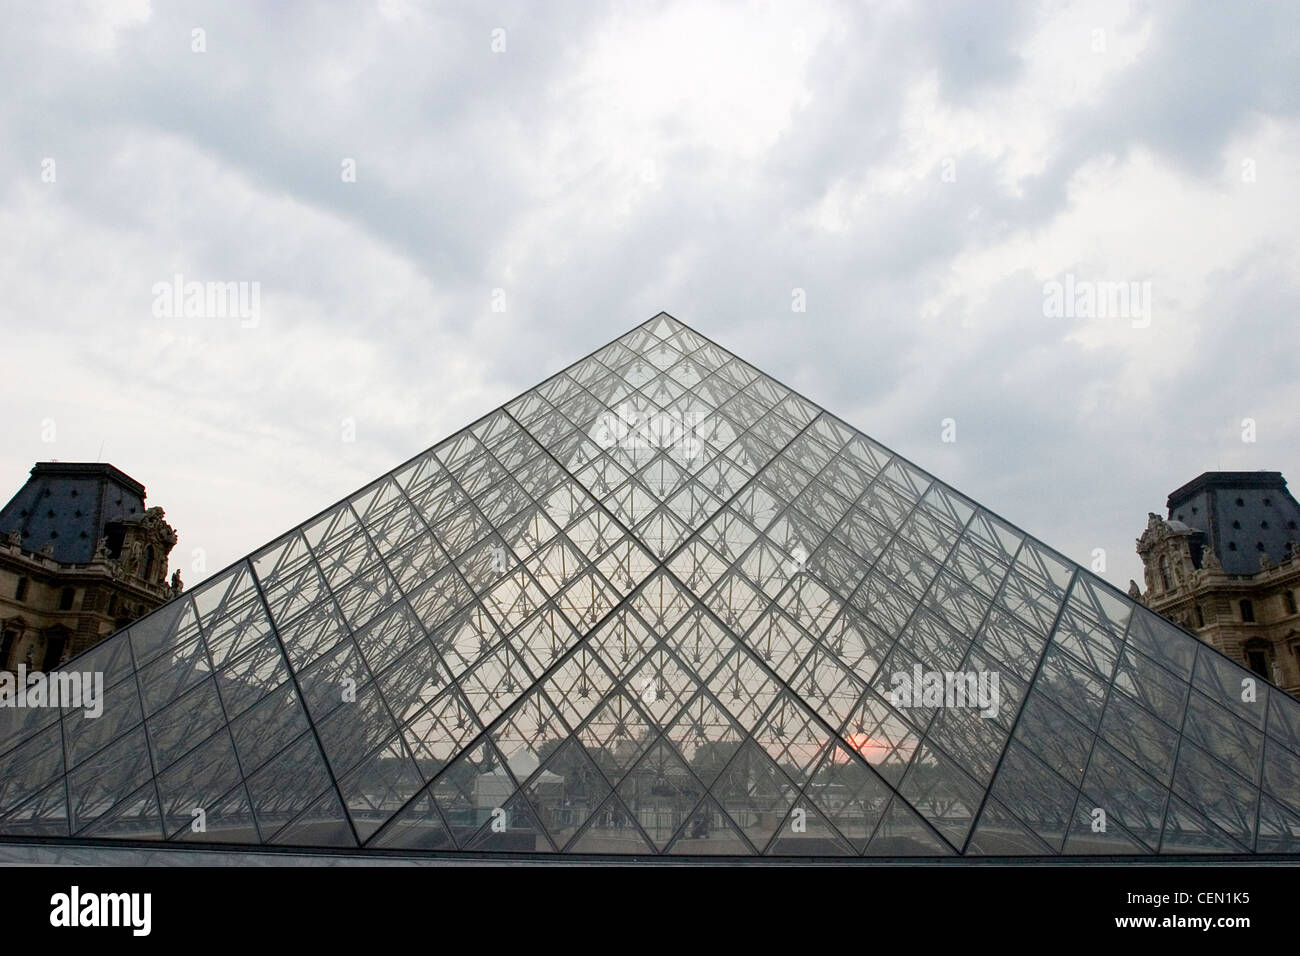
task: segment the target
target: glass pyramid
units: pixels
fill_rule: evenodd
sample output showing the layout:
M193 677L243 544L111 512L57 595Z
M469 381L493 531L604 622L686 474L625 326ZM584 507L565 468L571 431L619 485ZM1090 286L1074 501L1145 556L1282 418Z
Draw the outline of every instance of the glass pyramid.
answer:
M677 321L662 313L68 663L63 670L103 672L105 711L0 708L0 840L29 843L55 837L90 846L133 844L350 848L367 852L842 857L1300 853L1300 704L1084 570Z

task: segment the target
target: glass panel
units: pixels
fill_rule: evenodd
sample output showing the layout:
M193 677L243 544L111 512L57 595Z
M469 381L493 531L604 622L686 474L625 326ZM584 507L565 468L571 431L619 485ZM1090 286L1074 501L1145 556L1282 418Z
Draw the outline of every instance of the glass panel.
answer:
M274 836L270 842L276 844L303 846L348 847L356 845L356 838L349 825L336 791L330 789L324 793L293 821Z
M71 830L75 835L112 810L118 803L146 783L151 773L148 748L142 724L134 730L98 752L68 774L67 781ZM152 838L161 838L160 825Z
M61 777L56 784L48 787L0 819L4 832L17 836L36 835L69 836L69 830L66 782Z
M69 766L75 766L131 728L139 725L143 718L136 683L133 677L102 693L102 713L80 708L63 710L64 745Z
M450 688L404 726L403 734L424 779L430 780L444 768L481 729L470 706L459 692Z
M923 744L907 772L898 792L942 835L955 847L964 843L984 795L984 789L961 770L952 759L928 743Z
M1264 795L1261 799L1259 830L1255 852L1264 853L1293 853L1300 852L1300 816Z
M59 721L61 711L53 708L0 707L0 754L29 739L44 728ZM15 687L6 692L12 694Z
M882 818L864 854L869 857L915 857L953 855L954 850L932 829L900 798L896 797Z
M61 783L64 770L63 748L60 727L52 724L0 758L0 817L14 809L55 780Z
M769 856L820 857L854 856L857 851L808 800L798 800L764 852Z
M1244 721L1240 720L1198 692L1192 692L1183 729L1185 739L1192 741L1247 780L1252 782L1258 779L1263 740L1263 734Z
M1263 729L1265 715L1268 711L1269 686L1263 679L1230 661L1207 645L1199 647L1192 684L1216 703L1229 709L1256 727Z
M446 686L448 678L441 661L426 642L419 641L392 666L376 677L382 692L396 720L403 723L413 717Z
M1168 792L1138 766L1126 760L1104 741L1099 740L1094 748L1079 800L1076 818L1086 815L1089 834L1105 834L1113 823L1146 845L1148 852L1154 852L1159 846L1163 821L1168 800Z
M577 736L588 754L608 779L618 781L655 739L657 732L628 695L616 693L591 715L588 721L578 732Z
M991 798L986 803L979 822L972 835L965 851L966 855L981 856L1040 856L1052 854L1053 849L1040 840L997 801Z
M162 826L159 814L157 792L152 782L145 784L125 799L119 802L76 835L81 838L138 839L156 840L162 836Z
M1167 786L1172 772L1178 744L1178 734L1157 720L1122 694L1112 693L1107 705L1106 714L1101 726L1101 736L1129 759L1146 770L1157 780Z
M1132 617L1127 638L1129 645L1154 660L1185 681L1190 678L1198 644L1195 639L1157 615L1140 608Z
M1049 648L1043 662L1036 686L1041 692L1091 729L1095 729L1099 723L1105 695L1105 684L1087 668L1054 646Z
M159 655L139 671L139 681L146 713L152 714L212 673L204 646L197 633L194 639Z
M797 790L767 754L756 743L748 742L742 745L736 756L710 788L710 792L723 810L756 849L765 847L786 817L798 794Z
M524 794L517 792L498 808L494 808L492 817L480 829L477 834L464 843L463 849L474 851L525 853L551 853L555 849Z
M844 742L893 786L898 786L907 767L919 746L920 738L914 727L874 693L867 691L840 733Z
M1126 694L1148 711L1163 721L1173 729L1182 726L1184 709L1189 693L1189 687L1150 659L1128 647L1120 661L1114 680L1113 687Z
M1077 795L1077 791L1054 773L1019 742L1013 740L1006 751L991 792L1009 810L1032 830L1055 852L1059 852L1069 826Z
M787 778L800 788L806 785L811 774L834 737L809 710L788 694L783 694L768 712L754 734L754 740L777 764Z
M1165 854L1197 854L1240 853L1245 850L1211 822L1175 796L1171 796L1160 851Z
M131 625L129 638L137 666L142 666L168 648L198 638L198 621L192 599L187 596L163 605L154 612Z
M1112 817L1107 817L1104 821L1099 817L1094 817L1092 802L1083 797L1077 807L1070 831L1062 852L1067 855L1148 855L1153 851L1149 846L1130 834Z
M1028 698L1015 730L1015 738L1041 759L1065 780L1077 787L1083 779L1093 739L1091 732L1054 705L1037 689Z
M246 777L265 764L276 751L305 732L309 726L298 696L291 685L284 685L231 723L231 730L239 755L242 770Z
M383 743L396 735L396 728L375 684L371 683L360 689L354 699L348 698L328 716L315 722L317 734L336 779L343 776Z
M1262 782L1264 789L1283 803L1288 805L1294 810L1300 811L1300 757L1280 746L1270 739L1266 742Z
M189 750L215 732L223 732L226 718L213 680L207 680L171 705L148 719L148 727L155 769L166 769Z
M661 741L650 749L645 756L624 778L617 791L622 802L635 816L642 830L657 847L662 849L692 815L704 794L704 788L670 744Z
M234 787L240 785L241 777L234 747L229 734L223 729L175 765L158 775L158 791L162 801L163 825L168 836L187 828L199 833L206 831L208 813L216 811L221 800Z
M1267 727L1268 734L1288 747L1295 752L1300 752L1300 703L1288 694L1275 693L1270 695L1270 706Z
M198 821L192 818L189 823L170 835L168 839L179 842L209 842L227 844L255 844L261 841L245 786L242 781L228 793L220 797L205 811L202 828L198 826Z
M260 770L246 780L259 828L263 835L272 835L310 806L331 783L314 738L308 733L297 740Z
M339 780L339 789L343 796L350 819L358 837L364 842L391 817L422 787L424 782L400 737L395 737L359 764L355 769ZM324 818L336 822L342 818L332 814Z
M105 673L104 714L0 707L0 834L238 844L529 853L918 857L1300 852L1300 703L664 314L658 316L117 634L79 658L79 669ZM981 705L978 680L998 676L997 699ZM976 702L955 697L967 674L975 676Z
M635 821L636 817L615 795L611 795L591 817L587 826L577 838L567 847L566 852L586 854L654 854L654 848Z
M1245 848L1253 846L1259 793L1257 789L1185 739L1181 745L1172 785L1173 791Z
M570 738L559 743L542 768L529 779L521 791L530 806L534 817L549 836L556 847L562 848L571 842L574 836L609 795L610 789L604 778L582 748Z
M216 675L216 681L228 716L233 718L287 680L289 676L278 641L272 636L258 643Z

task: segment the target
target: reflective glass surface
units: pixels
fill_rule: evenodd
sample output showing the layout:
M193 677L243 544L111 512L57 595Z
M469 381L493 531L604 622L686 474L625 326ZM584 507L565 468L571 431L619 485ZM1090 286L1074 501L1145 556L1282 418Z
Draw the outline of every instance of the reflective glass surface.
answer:
M861 857L1300 853L1300 704L1040 543L667 315L660 314L73 660L63 669L104 675L103 711L0 708L0 837L357 849L373 852Z

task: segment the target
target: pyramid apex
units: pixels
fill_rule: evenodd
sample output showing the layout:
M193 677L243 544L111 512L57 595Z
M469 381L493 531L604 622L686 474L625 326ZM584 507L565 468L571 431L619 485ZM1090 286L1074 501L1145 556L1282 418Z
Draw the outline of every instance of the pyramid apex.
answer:
M0 725L0 846L39 832L103 850L116 840L199 853L198 845L357 850L391 855L508 853L537 861L569 855L868 857L1292 854L1300 860L1300 807L1273 786L1300 751L1300 705L1286 693L662 311L68 663L149 704L150 725L173 713L214 734L197 745L134 722ZM1235 756L1193 747L1161 700L1183 699L1188 717L1256 741L1253 784ZM1053 741L1067 734L1098 741L1090 763L1065 777ZM1109 834L1068 811L1095 802L1115 811ZM339 702L338 682L365 673L351 707ZM187 807L208 806L205 835L194 840ZM1260 813L1232 814L1222 804L1226 787ZM1129 816L1131 785L1156 798ZM1248 702L1235 691L1246 679L1259 690ZM1131 688L1173 688L1149 699ZM1149 752L1159 775L1134 763ZM1044 813L1041 792L1063 810ZM785 826L797 809L808 827Z

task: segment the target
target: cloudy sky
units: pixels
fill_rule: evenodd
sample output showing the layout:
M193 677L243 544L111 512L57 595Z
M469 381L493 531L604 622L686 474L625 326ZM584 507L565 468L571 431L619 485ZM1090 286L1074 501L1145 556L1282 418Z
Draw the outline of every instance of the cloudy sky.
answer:
M1085 565L1103 547L1112 584L1141 576L1133 541L1171 490L1208 469L1277 470L1299 481L1300 5L1151 3L405 3L352 4L34 4L1 33L0 314L4 359L0 497L17 490L35 460L109 461L143 482L181 535L173 560L191 585L663 309ZM156 284L184 281L259 283L257 320L158 314ZM1052 282L1076 291L1121 282L1135 293L1121 315L1048 314Z

